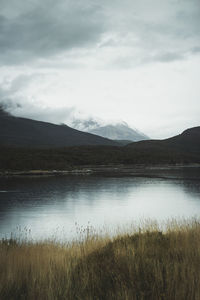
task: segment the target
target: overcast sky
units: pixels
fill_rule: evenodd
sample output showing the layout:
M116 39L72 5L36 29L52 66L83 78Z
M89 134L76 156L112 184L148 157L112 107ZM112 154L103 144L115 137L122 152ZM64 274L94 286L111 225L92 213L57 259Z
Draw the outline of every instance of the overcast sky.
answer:
M200 0L58 0L0 0L0 102L7 104L8 109L17 115L59 123L68 122L73 117L84 117L93 116L108 120L124 120L153 138L165 138L179 133L189 127L200 126Z

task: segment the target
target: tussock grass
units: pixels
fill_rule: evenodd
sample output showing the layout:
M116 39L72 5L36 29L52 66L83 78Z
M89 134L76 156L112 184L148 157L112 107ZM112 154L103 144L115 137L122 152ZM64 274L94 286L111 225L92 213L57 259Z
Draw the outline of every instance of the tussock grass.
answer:
M146 226L136 231L117 235L113 237L99 237L95 235L88 235L86 240L63 245L52 242L37 243L19 242L14 240L0 241L0 274L1 278L0 293L0 299L56 300L56 299L83 300L125 299L130 300L139 299L152 300L162 299L171 300L175 299L188 300L200 300L200 223L196 220L185 221L180 223L175 220L168 224L163 232L156 226Z

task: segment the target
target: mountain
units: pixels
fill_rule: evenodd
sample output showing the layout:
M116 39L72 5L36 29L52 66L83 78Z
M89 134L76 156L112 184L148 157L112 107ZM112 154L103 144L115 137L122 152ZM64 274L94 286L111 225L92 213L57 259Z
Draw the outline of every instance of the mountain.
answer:
M120 172L120 174L124 174L124 167L130 170L131 174L134 174L132 166L144 166L140 170L145 170L146 166L175 165L179 164L183 165L192 164L200 164L200 127L196 127L187 130L177 136L163 140L150 140L135 142L123 147L121 146L102 146L104 145L89 146L83 145L79 146L62 148L54 147L54 149L44 147L43 149L35 147L0 147L0 172L10 170L19 171L26 170L66 170L75 168L81 169L85 166L86 170L90 169L99 170L103 173L106 172ZM199 168L197 168L197 172L199 172ZM30 132L30 127L28 131Z
M100 136L114 140L118 140L125 144L129 143L132 141L148 140L150 138L136 129L132 129L126 122L122 122L106 124L102 124L104 123L96 120L91 118L92 119L84 120L74 120L71 125L74 128L87 132L94 134L96 134Z
M170 147L176 148L176 149L188 152L196 153L200 153L200 126L196 127L194 127L186 130L181 134L171 138L164 140L164 142L163 143L168 145Z
M76 130L68 126L64 125L57 125L49 123L23 118L13 116L4 111L3 108L0 108L0 146L17 146L40 147L64 147L68 146L89 145L119 145L117 142L92 134Z
M200 125L199 127L195 127L188 129L184 131L180 134L176 136L167 139L161 140L154 140L142 141L135 143L131 143L126 147L130 147L134 149L146 149L149 151L158 150L163 151L167 149L173 151L178 151L182 153L184 152L185 153L200 154Z

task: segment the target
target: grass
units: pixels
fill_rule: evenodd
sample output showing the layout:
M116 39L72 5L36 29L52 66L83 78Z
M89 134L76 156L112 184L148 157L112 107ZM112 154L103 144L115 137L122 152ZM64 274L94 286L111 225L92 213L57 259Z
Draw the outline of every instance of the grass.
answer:
M200 300L200 224L196 219L179 223L174 221L167 225L164 232L157 226L149 226L129 233L119 234L114 237L101 237L94 234L88 235L84 241L73 242L64 245L53 242L45 242L35 243L10 240L2 240L0 244L0 300L8 299L53 300L59 299L78 300L102 300L106 299L127 300L155 300L159 299L174 300Z

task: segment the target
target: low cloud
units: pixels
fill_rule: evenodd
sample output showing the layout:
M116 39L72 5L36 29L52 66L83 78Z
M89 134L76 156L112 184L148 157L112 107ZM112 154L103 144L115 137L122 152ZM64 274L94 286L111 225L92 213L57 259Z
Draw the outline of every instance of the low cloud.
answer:
M1 104L4 109L4 110L15 116L28 118L36 120L48 122L58 124L63 124L70 125L72 119L76 111L77 110L73 107L54 108L50 107L42 107L35 105L32 103L26 102L22 100L15 101L9 100L8 99L4 101L0 101L0 106Z
M42 104L38 101L34 100L30 100L25 96L21 96L18 92L17 85L19 88L17 82L23 82L24 86L27 82L23 76L14 80L10 86L5 88L1 87L0 90L0 106L6 111L12 115L20 117L30 118L36 120L44 121L59 124L64 123L69 125L70 121L77 112L77 109L74 107L55 107L49 106ZM23 88L22 91L23 93Z

